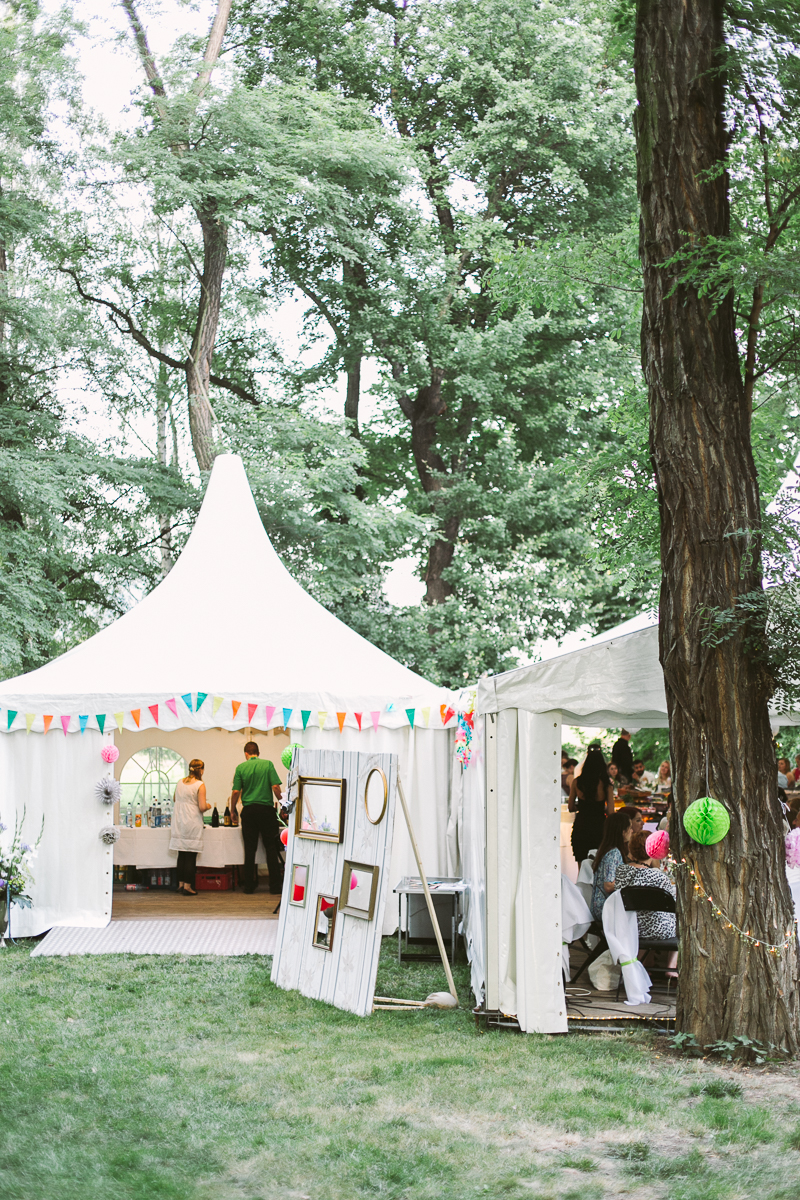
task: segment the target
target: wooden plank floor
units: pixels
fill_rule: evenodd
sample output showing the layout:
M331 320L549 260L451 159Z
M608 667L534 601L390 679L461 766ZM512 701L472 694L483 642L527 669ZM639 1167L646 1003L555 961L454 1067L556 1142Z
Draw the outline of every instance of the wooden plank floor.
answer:
M145 891L137 892L113 891L112 920L123 920L184 919L188 920L217 919L277 919L276 909L281 897L269 893L264 887L248 896L241 891L219 892L200 892L194 897L186 897L172 891Z
M614 1027L642 1023L670 1026L674 1023L676 994L674 980L668 989L662 975L654 971L651 1004L630 1006L624 1003L625 995L624 987L620 989L620 999L616 1000L616 991L600 992L593 988L587 972L583 974L574 986L566 986L567 1016L570 1027L593 1025ZM576 944L570 948L570 966L573 977L586 956Z

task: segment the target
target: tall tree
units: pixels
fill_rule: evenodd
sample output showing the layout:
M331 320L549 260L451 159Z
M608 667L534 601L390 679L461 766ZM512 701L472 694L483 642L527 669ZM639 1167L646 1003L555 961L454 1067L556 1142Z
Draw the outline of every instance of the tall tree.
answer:
M708 287L708 271L718 279L731 232L728 164L730 132L726 125L730 89L723 0L638 0L635 31L636 131L641 219L640 252L644 276L642 357L650 404L650 446L657 487L661 533L660 653L668 700L676 814L674 851L692 869L717 908L699 898L687 869L678 872L681 953L677 1024L704 1045L741 1034L796 1052L799 1038L800 986L792 903L786 880L768 702L775 683L764 657L765 607L752 601L762 593L761 514L758 479L751 445L752 389L764 300L755 287L744 357L737 342L735 294L731 286ZM690 802L709 792L723 802L731 817L730 834L714 847L700 847L686 838L680 818ZM784 174L770 200L768 227L788 217L797 198L796 183ZM725 638L708 637L709 614L735 614ZM740 940L735 927L750 932L758 941ZM701 253L706 276L695 269Z

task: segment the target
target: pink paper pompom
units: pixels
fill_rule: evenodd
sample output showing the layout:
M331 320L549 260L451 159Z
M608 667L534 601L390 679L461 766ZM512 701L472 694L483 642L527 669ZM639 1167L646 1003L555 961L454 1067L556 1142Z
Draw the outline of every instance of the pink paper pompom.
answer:
M115 745L111 744L103 747L101 754L103 761L109 764L115 763L119 756L119 750Z
M669 836L666 831L662 830L651 833L648 837L645 846L647 855L653 859L662 859L667 856L669 849Z
M786 859L787 867L800 867L800 828L793 828L786 837L785 841Z

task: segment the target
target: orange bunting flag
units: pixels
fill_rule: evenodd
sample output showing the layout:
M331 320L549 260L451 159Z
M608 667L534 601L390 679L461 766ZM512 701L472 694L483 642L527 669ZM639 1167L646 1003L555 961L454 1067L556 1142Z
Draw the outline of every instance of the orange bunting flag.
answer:
M442 722L443 725L447 725L449 721L455 714L455 710L446 705L441 705L440 710Z
M53 719L53 715L43 715L44 729L45 735L48 731Z
M159 707L158 704L156 704L149 706L149 710L153 718L156 725L160 724L159 723Z
M131 715L134 720L138 729L140 726L140 719L141 709L130 710Z
M241 706L241 702L237 701L232 701L232 714L234 719L235 719L239 709Z
M346 713L342 712L337 712L336 715L339 727L340 734L342 732L346 716Z
M324 729L325 722L327 717L327 711L318 711L318 716L319 726L321 730Z

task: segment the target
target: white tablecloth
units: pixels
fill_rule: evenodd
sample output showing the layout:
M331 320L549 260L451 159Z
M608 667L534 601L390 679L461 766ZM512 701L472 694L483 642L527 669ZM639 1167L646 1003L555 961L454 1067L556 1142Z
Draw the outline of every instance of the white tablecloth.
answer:
M114 844L114 865L132 865L139 868L157 868L174 867L177 862L177 851L169 851L170 828L139 828L119 827L120 839ZM197 866L221 868L227 865L239 865L245 862L241 827L221 827L215 828L207 826L204 830L204 848L197 858ZM265 862L263 844L259 841L256 862Z

